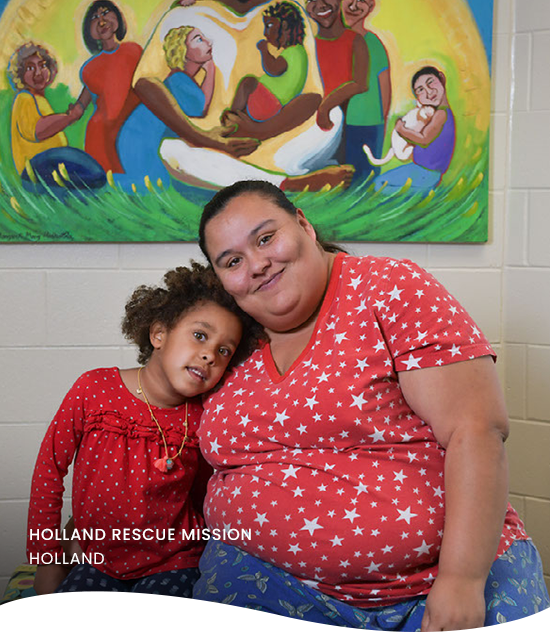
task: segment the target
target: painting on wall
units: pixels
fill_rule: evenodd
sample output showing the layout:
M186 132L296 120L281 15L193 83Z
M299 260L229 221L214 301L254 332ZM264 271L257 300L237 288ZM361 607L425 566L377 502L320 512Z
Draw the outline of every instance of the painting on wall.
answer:
M328 240L340 241L482 242L487 240L490 89L493 0L132 0L0 0L0 242L90 242L195 241L202 207L217 189L242 179L264 179L282 187Z

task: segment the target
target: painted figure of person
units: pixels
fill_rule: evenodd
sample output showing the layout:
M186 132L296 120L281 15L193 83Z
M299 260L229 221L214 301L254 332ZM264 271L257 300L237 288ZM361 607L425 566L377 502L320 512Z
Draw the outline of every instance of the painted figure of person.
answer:
M345 24L364 38L368 49L369 59L368 79L367 80L368 90L352 97L349 101L346 113L346 141L345 160L356 167L355 178L366 178L372 170L376 176L381 170L364 161L362 144L367 144L377 156L382 155L386 125L391 103L392 89L391 84L390 63L387 51L383 43L377 35L366 27L365 22L371 15L375 7L375 0L342 0L342 10Z
M68 146L68 141L64 131L67 127L80 118L81 113L78 108L71 107L64 113L55 113L44 93L53 82L57 73L57 62L47 49L30 41L17 48L11 58L8 70L8 75L13 86L17 91L11 114L11 141L12 153L16 169L21 175L23 186L34 192L43 192L43 183L51 189L68 188L97 188L103 186L106 181L105 173L99 164L85 152Z
M319 25L316 40L317 57L324 87L324 96L317 113L317 121L322 129L331 129L332 123L329 117L329 111L339 106L345 111L350 98L367 90L367 76L369 64L369 57L367 45L361 36L344 25L341 14L341 0L307 0L306 5L307 14Z
M307 19L304 46L308 54L307 76L302 92L283 107L278 114L264 121L255 121L243 111L228 113L225 127L219 124L221 114L232 101L241 77L253 74L257 76L262 72L260 57L249 54L248 42L260 40L265 27L261 0L242 2L238 0L205 0L190 6L173 8L164 15L150 38L134 76L134 87L143 103L174 132L177 138L164 140L160 148L161 157L169 166L170 173L180 181L205 187L218 188L240 179L263 178L289 190L301 190L307 186L314 191L326 186L348 185L354 172L352 167L338 165L334 158L343 117L334 114L335 129L325 133L315 123L315 113L321 101L321 85L317 67L313 61L315 53L313 36ZM191 121L177 104L164 82L170 72L161 50L163 38L168 31L185 24L192 25L201 30L214 44L213 55L219 77L207 117ZM303 11L297 2L293 2L299 11Z
M422 106L429 106L435 108L435 113L429 122L419 131L408 129L400 118L396 123L394 128L399 134L414 146L412 162L380 174L375 180L375 189L379 190L384 186L384 192L389 194L399 191L411 178L411 192L428 191L439 185L443 175L449 167L453 155L456 137L455 119L447 98L446 87L446 78L443 72L432 66L425 66L414 74L411 83L412 89L418 103Z
M203 117L207 113L212 97L215 79L215 67L212 58L212 43L197 29L191 26L183 26L169 31L164 41L164 49L167 62L172 72L164 82L184 113L191 117ZM169 184L169 175L158 153L159 147L163 138L175 136L174 132L148 108L141 103L132 113L122 127L117 140L117 147L124 173L115 176L115 180L126 189L130 189L133 183L140 190L144 189L144 177L149 176L150 180L158 185L159 178L165 186ZM197 84L197 76L201 68L206 72L201 84Z
M93 102L95 110L87 125L84 149L106 169L118 174L122 169L116 149L116 137L122 125L132 111L140 102L132 87L132 78L142 52L141 46L133 42L123 42L127 29L123 14L116 5L108 0L96 0L87 8L82 27L83 38L87 48L93 55L82 67L80 73L84 87L75 106L81 108L82 112Z
M268 7L263 14L264 26L264 38L258 42L257 47L261 53L262 63L265 73L259 77L247 76L239 84L230 111L245 111L253 120L264 121L278 114L286 104L302 92L306 79L308 63L307 53L303 45L305 31L303 18L297 7L289 2L284 1ZM269 49L269 44L279 51L280 55L273 55ZM227 119L225 112L221 119L223 124Z

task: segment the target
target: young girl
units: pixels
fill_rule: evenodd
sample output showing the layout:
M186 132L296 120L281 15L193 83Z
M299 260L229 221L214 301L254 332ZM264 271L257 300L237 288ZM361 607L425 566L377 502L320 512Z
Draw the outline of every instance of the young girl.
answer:
M204 527L201 492L206 481L196 437L202 407L200 395L213 388L222 378L228 366L240 362L252 351L259 339L260 327L243 314L223 289L210 269L193 262L191 268L180 267L165 274L165 287L138 286L126 305L121 331L138 346L140 368L121 370L115 367L92 370L82 375L66 396L41 445L33 477L28 524L28 561L38 564L35 585L37 593L97 590L156 593L189 597L198 574L197 565L204 543L191 535ZM64 478L75 454L72 505L75 529L71 536L81 547L87 563L79 564L69 572L70 559L63 555L59 536Z

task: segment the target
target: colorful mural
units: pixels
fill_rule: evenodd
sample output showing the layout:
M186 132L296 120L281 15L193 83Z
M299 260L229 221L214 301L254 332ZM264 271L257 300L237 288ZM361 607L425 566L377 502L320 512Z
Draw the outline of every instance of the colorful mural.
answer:
M493 0L179 0L88 1L74 0L0 0L0 241L195 241L202 206L215 190L239 179L266 179L284 188L326 239L344 241L480 242L487 240L491 45Z

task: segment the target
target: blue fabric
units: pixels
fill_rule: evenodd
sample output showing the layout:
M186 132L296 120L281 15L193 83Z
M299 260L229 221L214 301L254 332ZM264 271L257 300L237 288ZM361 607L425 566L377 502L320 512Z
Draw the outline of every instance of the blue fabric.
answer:
M199 573L197 568L188 568L149 575L140 579L120 580L105 574L88 564L81 564L75 566L47 603L36 626L36 632L98 632L121 621L125 616L123 632L181 632L184 628L191 594Z
M372 608L356 608L346 603L324 595L288 573L237 548L219 541L210 540L207 544L199 565L201 575L194 588L193 597L202 600L230 604L319 623L362 629L419 631L425 607L426 596L388 607ZM515 541L505 554L493 563L486 585L485 596L487 607L485 626L523 618L549 607L550 602L544 582L540 556L531 541Z
M96 189L103 187L106 183L106 175L100 164L87 153L79 149L71 147L61 147L46 150L34 156L30 161L32 168L39 180L44 182L32 183L25 168L21 174L22 184L25 189L35 193L46 193L45 185L51 190L58 190L63 188L58 185L54 179L52 172L56 171L67 189L76 190ZM63 178L59 170L59 164L64 164L69 177L68 181Z
M378 191L386 181L388 183L381 193L388 194L396 193L401 189L410 177L412 181L410 192L415 193L422 191L428 192L439 184L442 175L440 172L427 169L412 162L385 172L375 178L375 190Z
M365 180L372 171L376 177L380 172L380 168L373 165L369 162L363 150L363 145L366 144L372 151L375 157L379 158L382 156L384 140L384 125L363 126L349 125L347 124L345 128L345 164L351 164L355 167L354 180Z
M160 157L159 152L161 143L164 138L177 138L176 134L170 129L142 103L136 107L122 127L118 135L116 143L119 157L125 174L114 174L115 181L124 189L130 191L133 183L140 192L147 192L144 183L144 178L147 174L151 181L156 186L159 177L165 186L169 186L170 180L169 175ZM164 83L176 100L179 106L187 116L196 117L202 116L205 103L205 98L204 94L197 84L187 75L183 72L174 72Z

